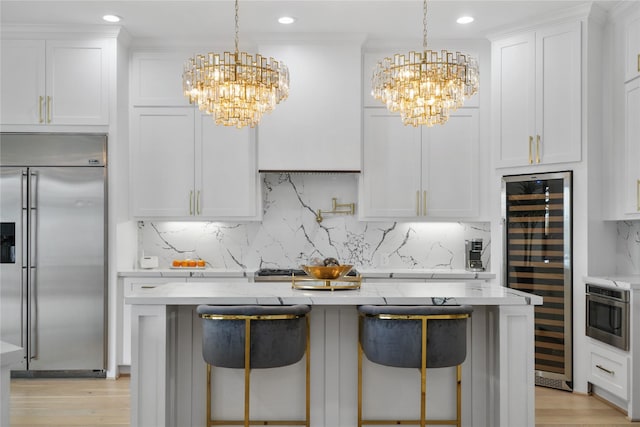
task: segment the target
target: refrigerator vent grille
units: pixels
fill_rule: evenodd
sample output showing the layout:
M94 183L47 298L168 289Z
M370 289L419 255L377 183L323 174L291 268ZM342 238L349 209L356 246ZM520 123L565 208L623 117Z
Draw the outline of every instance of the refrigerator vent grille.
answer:
M535 378L535 384L537 385L561 390L572 391L572 389L566 382L566 381L537 376Z

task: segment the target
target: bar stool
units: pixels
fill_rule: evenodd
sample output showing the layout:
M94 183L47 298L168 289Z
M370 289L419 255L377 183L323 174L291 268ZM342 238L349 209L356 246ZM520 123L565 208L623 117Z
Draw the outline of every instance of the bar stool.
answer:
M423 427L427 424L446 424L461 425L461 365L466 357L466 333L467 321L472 311L472 306L378 306L367 305L359 307L358 382L358 426L374 424L411 424ZM363 352L371 362L387 366L407 368L419 368L421 374L420 420L374 420L362 418L362 378ZM456 366L456 420L426 420L426 368L440 368Z
M247 427L251 424L301 425L310 427L310 367L308 305L276 306L256 306L252 305L222 306L201 305L197 307L198 316L203 319L203 357L207 365L207 426L220 425L243 425ZM259 421L250 419L250 369L263 369L287 366L298 362L306 352L306 411L304 420L265 420ZM244 369L244 420L211 420L211 394L212 366L229 368Z

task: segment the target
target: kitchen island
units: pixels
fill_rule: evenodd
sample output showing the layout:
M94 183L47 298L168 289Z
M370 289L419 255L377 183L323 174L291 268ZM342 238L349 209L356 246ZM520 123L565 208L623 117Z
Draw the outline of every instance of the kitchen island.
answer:
M205 366L201 354L201 326L194 309L198 304L249 304L272 305L308 304L312 306L310 318L311 355L311 426L316 427L350 427L356 424L357 394L357 306L362 304L405 305L468 304L474 307L469 330L467 359L463 365L462 417L464 426L534 426L534 389L533 306L543 303L540 297L487 283L443 282L421 283L393 282L363 283L361 289L333 291L292 289L290 283L172 283L156 288L141 289L124 300L132 305L131 426L205 426ZM368 398L364 411L372 416L393 417L399 412L408 415L419 408L419 374L411 369L391 368L365 363L365 388ZM252 391L261 392L260 398L252 397L252 416L261 417L296 418L304 406L303 382L304 374L304 359L298 364L278 369L253 371ZM242 371L218 369L214 373L214 416L240 418L242 399ZM427 382L427 417L446 416L455 406L452 370L430 370Z

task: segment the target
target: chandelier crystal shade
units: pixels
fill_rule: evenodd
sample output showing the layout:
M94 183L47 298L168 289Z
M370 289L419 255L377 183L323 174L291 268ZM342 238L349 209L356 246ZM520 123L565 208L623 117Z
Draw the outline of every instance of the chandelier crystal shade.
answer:
M445 50L438 52L427 49L427 1L423 2L423 52L410 51L407 55L399 54L385 58L376 65L372 78L372 96L383 102L390 112L400 112L403 124L415 126L424 125L430 127L436 124L446 124L451 111L455 111L464 104L465 99L477 93L479 80L478 65L475 59L459 52L449 52Z
M238 50L238 0L235 0L235 53L225 52L221 55L212 53L196 55L185 63L183 74L183 92L191 103L196 103L200 110L212 115L217 125L241 127L254 127L258 124L264 114L272 111L276 105L288 97L289 89L289 71L284 63L257 54L254 56Z

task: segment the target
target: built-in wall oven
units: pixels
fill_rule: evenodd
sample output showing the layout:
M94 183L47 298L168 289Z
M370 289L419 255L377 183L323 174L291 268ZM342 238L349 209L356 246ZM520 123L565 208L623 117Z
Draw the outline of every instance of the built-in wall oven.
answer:
M616 347L626 351L629 351L629 291L624 289L617 289L590 284L586 284L586 335L592 338Z

